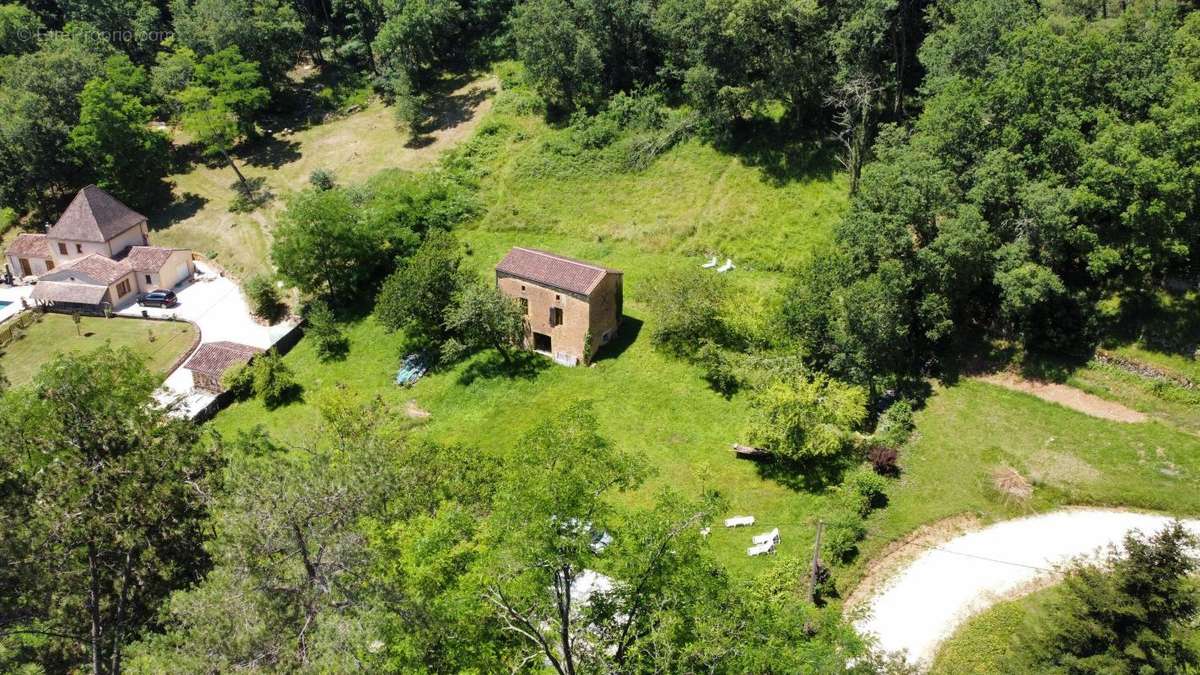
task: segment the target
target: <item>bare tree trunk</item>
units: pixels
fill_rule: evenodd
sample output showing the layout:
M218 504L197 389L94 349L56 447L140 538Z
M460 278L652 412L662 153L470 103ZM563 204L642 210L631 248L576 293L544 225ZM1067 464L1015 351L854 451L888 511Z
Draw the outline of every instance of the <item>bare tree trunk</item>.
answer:
M571 675L575 673L570 635L570 598L571 586L569 566L563 566L556 574L559 580L556 584L558 588L557 596L560 618L560 637L565 673Z
M133 548L126 550L125 562L123 568L121 593L114 615L113 626L111 662L110 675L120 675L121 668L124 613L128 598L130 582L129 578L131 569Z
M91 625L90 635L92 666L94 675L104 675L105 671L102 655L102 624L99 603L99 565L94 544L89 542L87 548L89 571L89 587L88 608Z
M229 165L234 171L242 187L243 192L246 196L250 196L251 190L247 180L238 167L231 156L226 151L222 150L222 154Z

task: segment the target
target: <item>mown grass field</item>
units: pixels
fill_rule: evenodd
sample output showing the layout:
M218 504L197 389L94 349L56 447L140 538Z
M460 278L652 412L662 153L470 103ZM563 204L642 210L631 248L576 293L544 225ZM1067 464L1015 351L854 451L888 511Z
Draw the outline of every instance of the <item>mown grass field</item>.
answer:
M767 563L744 556L751 534L778 526L785 535L780 552L800 554L811 549L815 520L827 495L793 488L760 474L760 466L733 457L730 444L743 440L747 413L744 396L728 400L710 390L695 367L659 354L649 345L648 330L654 320L639 289L649 277L670 268L702 264L707 255L731 256L739 268L729 275L739 301L738 318L747 322L764 321L782 276L775 271L791 265L828 238L847 201L841 176L824 173L790 177L699 142L687 142L668 151L645 171L602 172L584 162L567 171L531 172L547 161L546 145L566 131L552 128L538 116L495 110L481 124L481 134L502 130L503 144L479 169L479 215L457 232L469 252L465 266L486 278L511 245L535 246L624 270L627 320L614 348L591 368L566 369L536 357L520 375L499 375L496 354L483 354L443 372L432 373L408 391L391 384L401 356L403 336L387 334L369 317L350 326L351 349L345 362L321 363L309 343L303 341L286 358L304 388L304 403L312 403L336 386L367 396L379 396L402 416L409 403L431 414L415 432L440 440L518 453L521 435L571 402L584 399L593 403L604 434L620 447L643 455L654 473L644 488L625 499L647 505L657 489L668 486L694 495L707 486L717 487L728 500L730 513L755 515L760 524L751 531L713 528L713 549L735 570L749 570ZM214 427L227 434L262 424L283 438L301 441L317 422L313 406L294 404L269 412L256 400L235 404L215 418Z
M24 336L0 350L0 366L14 387L29 383L42 365L61 353L91 351L108 343L114 348L127 347L144 358L148 368L157 373L164 373L184 351L188 349L196 337L196 329L192 324L185 322L150 321L121 318L108 319L82 316L78 332L71 316L59 314L46 314L22 332Z

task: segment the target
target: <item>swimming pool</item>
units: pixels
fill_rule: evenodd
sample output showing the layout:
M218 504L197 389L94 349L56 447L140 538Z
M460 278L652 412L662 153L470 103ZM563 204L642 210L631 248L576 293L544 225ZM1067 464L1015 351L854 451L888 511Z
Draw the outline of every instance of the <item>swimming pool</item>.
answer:
M0 310L9 305L13 303L6 301L0 301Z

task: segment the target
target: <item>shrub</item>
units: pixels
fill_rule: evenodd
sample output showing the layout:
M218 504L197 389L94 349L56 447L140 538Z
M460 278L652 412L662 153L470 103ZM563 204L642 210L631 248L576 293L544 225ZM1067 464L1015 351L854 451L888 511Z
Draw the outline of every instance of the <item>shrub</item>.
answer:
M0 210L0 234L4 234L6 232L18 222L18 214L12 207L2 207Z
M323 361L344 357L348 350L348 340L342 332L331 309L326 302L318 300L310 304L306 313L307 329L307 335L314 340L318 357Z
M899 399L887 408L880 417L876 427L875 438L884 444L896 447L905 444L915 427L912 404L904 399Z
M230 213L251 213L274 199L274 195L267 189L264 177L253 177L247 179L245 183L239 181L229 186L235 192L229 206Z
M701 347L696 356L697 363L704 369L704 378L714 390L728 397L735 393L741 384L736 365L727 353L711 341L706 341Z
M896 477L899 473L898 459L899 453L897 449L884 445L873 445L868 449L867 457L876 473L882 476Z
M764 448L781 457L798 461L831 459L842 455L850 446L853 431L866 417L866 391L860 387L843 383L819 374L810 379L802 375L769 383L758 388L751 400L752 412L748 432L751 444Z
M867 506L859 508L863 516L871 509L881 507L886 499L887 480L867 467L861 467L851 472L846 478L843 484L844 488L849 490L860 496Z
M705 341L720 345L726 341L727 333L722 315L728 296L728 288L724 278L708 270L693 268L668 272L653 279L646 285L644 297L648 299L657 318L651 334L651 343L658 349L676 356L692 357Z
M839 562L846 562L853 558L858 551L857 544L866 536L866 528L862 517L852 511L841 511L833 516L825 526L822 547L828 558Z
M282 310L282 305L276 284L270 276L261 274L253 277L248 281L245 288L251 307L252 312L256 315L269 321L273 321L277 319Z
M279 354L275 351L271 350L255 359L252 364L253 390L255 395L262 400L268 409L276 408L288 402L296 393L297 388L292 371L284 362Z
M253 370L248 366L238 366L226 372L222 378L222 387L229 392L237 400L243 400L250 397L253 393Z
M336 177L333 171L322 168L318 168L310 173L309 182L315 189L322 191L328 190L336 187Z

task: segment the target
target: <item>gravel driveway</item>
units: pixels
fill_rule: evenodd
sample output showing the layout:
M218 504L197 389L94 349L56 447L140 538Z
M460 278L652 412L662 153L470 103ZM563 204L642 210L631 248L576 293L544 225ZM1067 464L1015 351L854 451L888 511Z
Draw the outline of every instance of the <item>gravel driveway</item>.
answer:
M1129 530L1137 529L1146 534L1154 533L1171 520L1167 516L1102 509L1071 509L1003 522L956 538L930 549L902 568L867 602L868 616L855 624L859 631L876 635L880 648L889 651L906 650L910 662L927 668L942 640L950 636L963 621L1005 598L1020 594L1022 588L1053 573L1053 567L1079 556L1093 555L1110 544L1118 543ZM1184 520L1186 526L1200 536L1200 520Z

